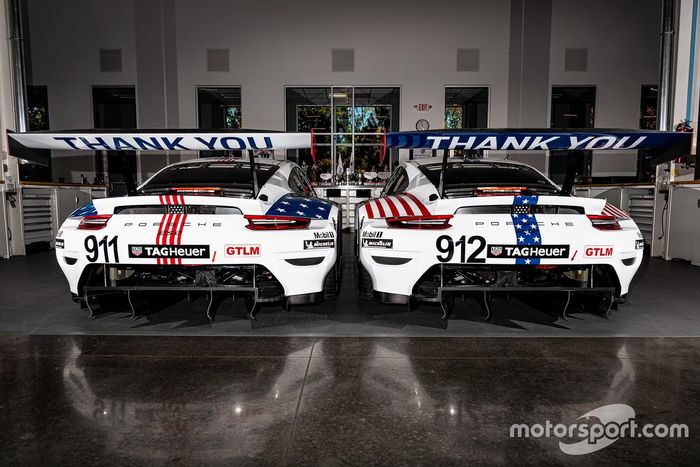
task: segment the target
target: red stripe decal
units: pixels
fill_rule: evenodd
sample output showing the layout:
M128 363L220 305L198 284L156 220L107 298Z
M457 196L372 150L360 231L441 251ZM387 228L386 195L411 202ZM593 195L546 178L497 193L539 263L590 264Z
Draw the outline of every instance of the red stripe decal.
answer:
M387 203L389 207L392 214L392 216L397 217L400 215L396 206L392 200L391 201L391 197L387 197L383 198Z
M408 197L417 205L420 210L422 215L426 216L430 215L430 212L426 207L416 196L409 192L406 192L402 194Z
M181 220L177 233L176 245L181 245L182 236L184 228L184 226L187 216L187 214L185 214L181 216ZM182 264L182 258L178 258L177 263L178 264Z
M169 245L176 245L177 233L177 229L182 215L179 214L174 216L171 227L170 232Z
M371 206L372 201L368 201L370 202L365 203L364 207L365 207L367 214L370 219L374 218L374 214L372 209Z
M404 200L402 196L399 194L395 195L405 210L408 216L413 216L414 214L413 210L406 200Z
M374 200L378 209L379 217L382 218L386 217L384 209L379 198Z
M176 235L176 231L181 215L177 214L171 219L171 223L169 231L169 238L168 245L175 245ZM174 265L178 262L176 258L169 258L169 264ZM173 196L173 200L177 197Z
M183 216L181 215L176 215L173 221L173 225L171 229L170 245L177 245L176 241L178 237L178 231L177 231L180 221ZM170 258L170 264L179 264L181 260L180 258Z
M180 195L180 204L184 205L185 204L184 195Z

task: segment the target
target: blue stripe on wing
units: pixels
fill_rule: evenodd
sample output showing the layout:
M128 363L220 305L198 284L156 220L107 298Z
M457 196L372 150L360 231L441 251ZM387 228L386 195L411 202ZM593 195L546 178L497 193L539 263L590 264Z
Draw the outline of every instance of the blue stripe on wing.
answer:
M332 206L331 202L317 198L309 197L302 195L290 193L281 197L267 210L266 215L273 215L302 217L314 219L328 219Z

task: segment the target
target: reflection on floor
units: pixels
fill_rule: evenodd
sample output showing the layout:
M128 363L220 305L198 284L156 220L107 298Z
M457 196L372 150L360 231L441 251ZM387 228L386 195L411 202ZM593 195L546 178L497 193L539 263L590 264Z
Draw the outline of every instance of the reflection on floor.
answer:
M127 464L150 465L386 465L558 464L574 461L590 464L694 464L700 455L698 436L700 407L700 338L515 338L337 338L78 336L25 336L0 334L0 437L4 464L21 465ZM572 424L583 414L607 404L626 404L635 411L638 423L687 423L691 438L621 439L597 452L576 458L561 452L558 437L512 438L509 431L512 424Z
M700 268L656 259L645 260L636 278L628 301L608 320L588 314L572 312L568 321L558 316L566 297L554 297L549 301L525 302L516 298L510 304L498 297L493 306L494 318L488 322L482 321L482 312L476 301L469 299L463 303L458 302L449 323L441 320L439 307L426 305L413 312L402 306L390 306L358 299L354 262L351 256L345 258L342 290L338 300L308 307L295 307L289 314L276 305L263 308L256 322L250 322L246 317L243 303L226 298L216 302L216 321L212 324L205 315L207 300L204 296L190 302L184 295L160 297L149 304L144 301L136 302L141 315L133 321L127 303L116 304L114 311L91 320L70 299L66 283L51 251L0 262L0 282L9 293L4 293L0 305L0 332L47 334L235 335L400 336L480 336L485 335L518 336L700 336L699 306L700 292Z

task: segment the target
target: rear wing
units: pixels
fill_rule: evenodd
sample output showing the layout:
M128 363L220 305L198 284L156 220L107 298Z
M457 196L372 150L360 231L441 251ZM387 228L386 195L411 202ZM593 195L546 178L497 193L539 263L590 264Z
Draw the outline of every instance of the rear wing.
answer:
M567 151L570 155L590 150L623 151L638 150L654 164L660 164L691 153L693 132L670 132L647 130L605 129L460 129L454 130L392 132L386 134L386 147L409 149L419 148L423 149L444 150L440 190L442 194L449 150L459 149L466 150L526 151L560 150ZM570 191L576 174L573 157L569 157L563 191ZM381 151L383 164L385 151Z
M684 132L670 132L647 130L605 129L461 129L454 130L391 132L386 134L386 145L390 148L448 149L516 151L555 150L577 151L588 150L649 150L654 158L669 160L690 154L693 134Z
M218 130L185 129L175 130L164 130L82 130L48 131L21 133L8 132L10 155L39 162L47 161L36 161L36 149L79 151L199 151L297 149L311 147L311 135L307 133L294 133L254 130L240 130L236 129Z
M206 151L249 150L252 183L254 196L257 196L258 190L253 151L259 150L311 148L311 133L295 133L255 130L230 129L216 130L186 129L172 130L81 130L47 131L24 133L16 133L8 131L9 141L9 155L44 164L48 163L46 150L90 151Z

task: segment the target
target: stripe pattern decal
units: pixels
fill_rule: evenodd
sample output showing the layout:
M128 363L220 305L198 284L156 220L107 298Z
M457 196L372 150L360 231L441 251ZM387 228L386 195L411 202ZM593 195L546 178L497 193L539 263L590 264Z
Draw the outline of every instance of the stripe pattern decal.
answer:
M513 202L511 215L516 236L516 244L519 246L538 246L542 244L542 240L536 216L534 212L538 202L538 196L515 196ZM526 265L536 265L540 264L540 258L516 258L515 264Z
M391 217L420 216L425 216L430 215L430 212L423 202L411 193L406 192L374 199L369 201L362 206L365 211L367 218L372 219Z
M602 215L607 215L622 219L630 219L630 216L622 210L613 205L606 203L606 204L602 211Z
M159 200L161 205L174 206L183 206L183 208L171 208L162 216L156 238L156 245L181 245L182 234L187 217L185 209L184 210L185 200L183 195L160 195ZM182 264L182 258L157 258L157 264L162 265L171 265Z

